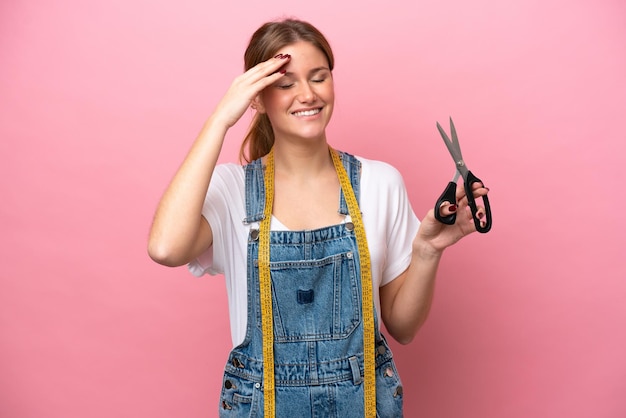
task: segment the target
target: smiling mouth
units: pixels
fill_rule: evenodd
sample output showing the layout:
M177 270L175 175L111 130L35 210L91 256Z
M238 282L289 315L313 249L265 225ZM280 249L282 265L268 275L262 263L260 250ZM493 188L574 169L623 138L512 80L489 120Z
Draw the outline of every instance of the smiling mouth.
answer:
M317 114L321 112L321 108L315 108L317 109L312 109L308 110L293 112L292 114L295 116L312 116Z

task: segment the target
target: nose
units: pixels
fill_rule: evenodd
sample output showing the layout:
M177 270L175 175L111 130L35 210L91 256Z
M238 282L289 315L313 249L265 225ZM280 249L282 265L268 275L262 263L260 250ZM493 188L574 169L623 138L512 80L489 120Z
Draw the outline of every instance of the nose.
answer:
M317 98L317 97L314 90L308 81L307 83L303 83L301 84L301 88L299 92L298 99L301 103L307 103L314 102Z

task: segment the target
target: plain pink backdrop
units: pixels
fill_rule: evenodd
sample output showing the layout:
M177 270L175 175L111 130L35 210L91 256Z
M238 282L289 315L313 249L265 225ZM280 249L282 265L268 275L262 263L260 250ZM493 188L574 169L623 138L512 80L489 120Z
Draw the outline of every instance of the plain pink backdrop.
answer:
M359 155L389 161L403 173L415 211L421 216L434 202L451 176L453 167L434 125L453 115L469 167L490 186L495 225L489 235L473 235L449 250L443 260L432 315L411 346L393 345L405 385L406 417L479 418L620 418L626 416L626 240L624 178L626 99L626 6L622 0L394 1L228 2L121 0L97 1L60 0L31 2L4 0L0 6L0 382L1 418L216 417L222 369L230 344L224 286L221 277L194 279L184 268L170 269L151 263L146 253L146 237L157 201L208 114L241 68L243 51L253 30L266 20L291 14L313 22L329 37L336 53L336 111L328 133L332 145ZM249 115L229 133L221 161L234 161Z

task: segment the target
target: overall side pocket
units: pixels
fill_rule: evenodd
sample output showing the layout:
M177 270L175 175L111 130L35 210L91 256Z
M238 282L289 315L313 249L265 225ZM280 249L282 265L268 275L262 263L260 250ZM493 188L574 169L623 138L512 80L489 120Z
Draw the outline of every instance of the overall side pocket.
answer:
M256 408L253 406L258 403L258 392L260 384L254 382L226 372L224 374L219 406L219 418L250 418L256 416Z

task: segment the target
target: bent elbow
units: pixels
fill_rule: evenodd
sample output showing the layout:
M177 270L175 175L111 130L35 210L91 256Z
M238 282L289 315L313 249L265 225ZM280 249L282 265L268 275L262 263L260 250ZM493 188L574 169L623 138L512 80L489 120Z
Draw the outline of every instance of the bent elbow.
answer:
M187 263L175 254L177 253L170 247L162 243L154 242L153 240L149 240L147 251L150 258L155 262L161 265L169 267L177 267Z
M388 330L390 336L401 345L407 345L412 343L417 334L420 327L410 326L412 327L397 328L399 327L387 327L387 332Z
M394 336L394 338L398 343L402 345L406 345L410 344L413 340L415 336L414 334L410 334L412 335Z

